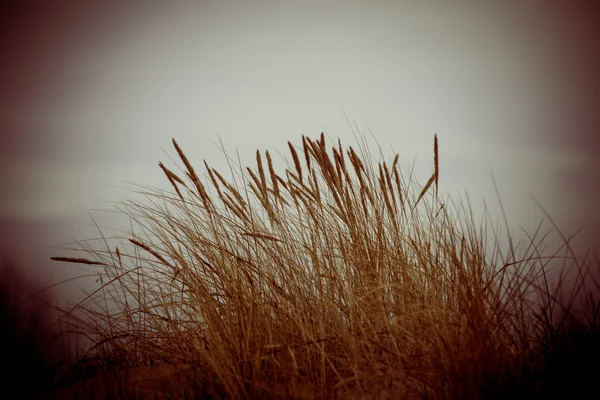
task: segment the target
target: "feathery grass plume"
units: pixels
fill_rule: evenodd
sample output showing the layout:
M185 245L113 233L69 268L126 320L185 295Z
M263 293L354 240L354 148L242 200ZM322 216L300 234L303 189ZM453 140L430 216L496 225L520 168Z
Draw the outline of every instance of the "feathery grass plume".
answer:
M273 188L275 194L275 198L278 200L280 199L280 195L277 176L275 172L272 164L272 160L269 152L267 150L266 155L268 166Z
M260 180L256 174L248 167L247 166L247 171L249 175L252 180L251 184L249 186L251 190L252 190L257 200L264 204L264 198L265 194L262 190L262 184Z
M183 181L176 175L163 165L162 162L159 162L159 166L163 171L167 177L167 178L175 190L179 198L183 200L183 197L180 191L175 182L179 183L183 186L185 187L185 185Z
M436 198L438 195L438 191L439 171L439 162L438 145L438 141L437 134L435 134L434 137L434 171L436 192Z
M138 240L131 238L128 240L133 244L145 250L151 254L160 261L166 266L170 267L172 269L177 269L163 257L154 250L144 243Z
M297 174L300 182L302 183L302 170L298 155L297 154L296 150L292 143L288 140L288 146L290 150L296 171Z
M212 204L207 194L203 185L200 181L191 164L175 140L176 139L172 139L172 142L179 156L183 162L187 170L187 174L194 184L198 192L198 194L203 202L206 208L209 208Z
M438 177L439 173L438 168L439 168L438 163L438 154L437 139L437 135L434 135L434 172L425 185L419 195L416 202L413 206L413 210L414 210L427 191L433 183L435 183L436 191L436 196L437 198Z
M55 261L64 262L75 263L91 265L97 265L106 266L108 265L102 262L96 261L95 261L83 258L65 257L50 257L51 260Z
M479 227L468 204L448 202L442 208L438 197L439 165L437 134L434 138L434 172L423 188L401 175L397 153L390 166L383 161L376 165L363 141L356 150L340 143L328 150L323 132L316 140L301 136L305 162L301 164L295 145L288 143L292 159L280 176L268 151L269 186L259 150L256 154L256 168L241 166L230 180L205 162L206 171L215 190L205 191L187 158L172 141L199 195L173 196L181 184L170 170L161 167L174 189L145 192L148 203L129 201L124 209L141 230L132 229L123 246L88 250L99 262L83 258L53 257L56 261L79 262L101 271L102 287L67 312L73 325L67 328L83 333L93 342L84 351L103 368L149 368L154 371L171 370L171 379L184 376L190 379L173 387L155 385L151 393L156 398L379 398L436 399L521 398L533 395L536 381L542 385L542 394L559 393L553 352L574 337L566 327L594 336L600 315L597 296L591 300L586 319L576 316L571 298L561 302L561 278L553 286L547 272L555 265L542 253L544 236L538 232L529 237L530 245L517 254L517 247L502 249L496 227L491 227L496 239L487 243L488 218ZM132 394L112 393L113 398L139 398L144 385L132 379L119 387ZM583 292L584 269L578 269L577 284ZM595 354L591 345L579 354ZM435 196L424 196L435 183Z
M346 173L345 170L344 160L343 160L342 156L334 146L332 149L334 161L335 162L336 174L339 178L341 184L341 182Z
M308 146L307 139L304 135L302 135L303 153L304 151L305 160L307 168L309 171L311 169L310 158L310 154Z
M429 178L429 179L426 184L421 191L417 199L417 200L413 206L413 210L415 209L420 201L423 197L427 191L431 186L434 182L435 178L435 174Z
M223 177L218 171L211 167L211 172L216 176L221 183L235 198L237 203L241 209L245 212L247 208L247 205L242 195L240 194L238 189L230 183L226 181Z
M262 158L259 150L257 150L256 153L256 160L258 171L258 175L260 179L260 189L263 194L263 195L266 199L267 195L267 184L263 167L262 162Z
M208 172L209 178L211 181L215 190L217 190L218 197L222 200L223 196L220 186L217 181L215 177L215 175L213 169L209 167L208 163L204 159L204 163L206 171Z

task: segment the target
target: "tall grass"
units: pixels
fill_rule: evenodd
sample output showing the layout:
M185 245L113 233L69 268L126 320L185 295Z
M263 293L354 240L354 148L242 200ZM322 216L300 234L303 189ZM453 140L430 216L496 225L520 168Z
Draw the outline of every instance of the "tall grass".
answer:
M104 248L88 249L89 258L57 257L53 259L88 264L101 274L101 287L75 307L65 310L64 318L93 341L83 358L100 360L113 368L170 365L194 375L191 382L164 397L269 398L481 398L529 396L557 393L551 357L574 331L587 339L597 331L599 304L585 277L590 265L571 256L569 262L541 253L544 237L538 229L520 255L512 242L508 250L502 250L497 230L485 221L478 227L469 205L442 199L438 194L439 175L438 137L434 139L434 172L423 187L400 172L398 154L389 162L374 163L367 148L343 147L340 141L329 148L322 133L316 141L303 136L299 146L289 142L289 160L285 169L277 167L270 152L256 152L256 167L246 169L229 158L232 174L229 180L205 162L202 171L195 169L174 139L173 144L183 166L179 172L159 164L173 191L140 188L147 201L125 201L123 210L142 230L129 232L128 241L113 249L103 237ZM577 296L561 298L562 275L549 276L554 260L575 272ZM588 303L587 314L576 314L571 307L582 295ZM492 229L495 242L486 241Z

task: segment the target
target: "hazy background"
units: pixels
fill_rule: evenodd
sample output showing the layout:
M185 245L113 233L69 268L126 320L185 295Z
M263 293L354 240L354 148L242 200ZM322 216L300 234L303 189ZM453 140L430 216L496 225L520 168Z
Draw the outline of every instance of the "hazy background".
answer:
M351 145L355 143L344 113L368 136L373 131L388 158L399 151L403 168L415 162L415 175L423 184L431 173L433 134L439 135L441 158L440 191L451 195L468 190L477 211L486 197L494 217L499 213L490 173L494 173L515 238L524 238L519 226L532 230L543 217L529 196L536 196L567 235L583 226L576 248L598 248L600 190L599 155L600 111L600 62L598 12L582 1L505 1L493 7L476 2L369 1L261 2L147 2L133 6L117 2L3 2L0 24L0 240L1 252L19 261L26 275L45 283L75 274L77 268L47 261L50 255L62 255L66 252L46 247L98 236L87 211L107 207L129 193L113 188L129 182L169 188L157 162L170 161L162 149L175 158L170 140L174 136L192 161L199 165L203 159L222 169L226 164L217 146L219 135L228 151L238 150L242 161L253 162L255 149L287 152L286 142L300 143L301 134L316 137L320 132ZM127 225L126 219L102 212L91 212L101 226L116 228Z

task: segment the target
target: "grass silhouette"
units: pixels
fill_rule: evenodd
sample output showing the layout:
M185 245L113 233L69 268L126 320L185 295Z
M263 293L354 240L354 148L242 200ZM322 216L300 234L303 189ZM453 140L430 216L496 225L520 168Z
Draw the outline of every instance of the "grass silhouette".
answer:
M104 392L60 391L62 397L159 398L428 398L432 399L543 398L559 397L592 387L597 371L583 364L598 359L598 284L588 275L600 262L542 253L544 236L538 229L520 253L511 240L508 252L501 249L497 227L477 226L470 205L439 197L439 160L437 135L434 139L434 172L423 187L400 172L398 154L391 163L374 163L367 147L343 147L340 141L329 148L323 134L314 140L303 136L300 146L289 143L289 161L285 169L277 169L270 152L256 152L256 167L245 169L229 157L230 180L206 163L200 175L174 139L173 144L184 167L177 172L159 164L173 191L139 188L148 202L125 201L122 209L142 230L129 232L128 240L113 248L103 236L104 247L87 250L86 258L54 257L56 261L85 264L101 276L101 286L83 301L63 311L62 322L89 339L91 344L62 376L71 375L71 381L84 379L84 363L97 375L110 371L115 379L104 379ZM569 293L563 289L566 279L555 267L574 276ZM169 371L159 378L150 371ZM144 370L146 381L133 375ZM487 243L490 229L496 241ZM565 238L563 247L569 252L569 240Z

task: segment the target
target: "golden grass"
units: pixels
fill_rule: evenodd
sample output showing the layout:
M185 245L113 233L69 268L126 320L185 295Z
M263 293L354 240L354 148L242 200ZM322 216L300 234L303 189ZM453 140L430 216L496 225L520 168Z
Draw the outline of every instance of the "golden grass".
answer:
M266 169L260 151L256 152L256 169L238 167L238 174L230 182L205 162L206 187L175 140L173 144L185 168L190 187L174 172L159 164L176 193L144 190L150 204L127 201L125 212L143 227L143 234L131 232L131 253L106 248L89 251L100 261L61 257L52 259L101 266L106 283L75 310L67 310L75 328L94 340L85 356L106 360L120 367L170 365L191 370L196 378L185 388L197 397L235 398L484 398L531 395L543 379L545 357L570 326L584 326L584 332L594 332L597 322L579 323L569 303L559 300L560 284L551 289L546 272L549 260L541 254L542 240L535 232L522 256L503 253L496 243L491 251L486 241L488 225L477 227L469 208L438 197L439 169L438 138L434 136L434 172L422 188L401 175L396 154L391 165L382 161L376 168L351 147L334 146L328 150L323 133L316 141L303 136L301 149L288 142L292 165L279 174L271 155L266 151ZM593 319L600 315L593 292L587 291L590 301ZM582 283L586 266L575 261L578 281Z

